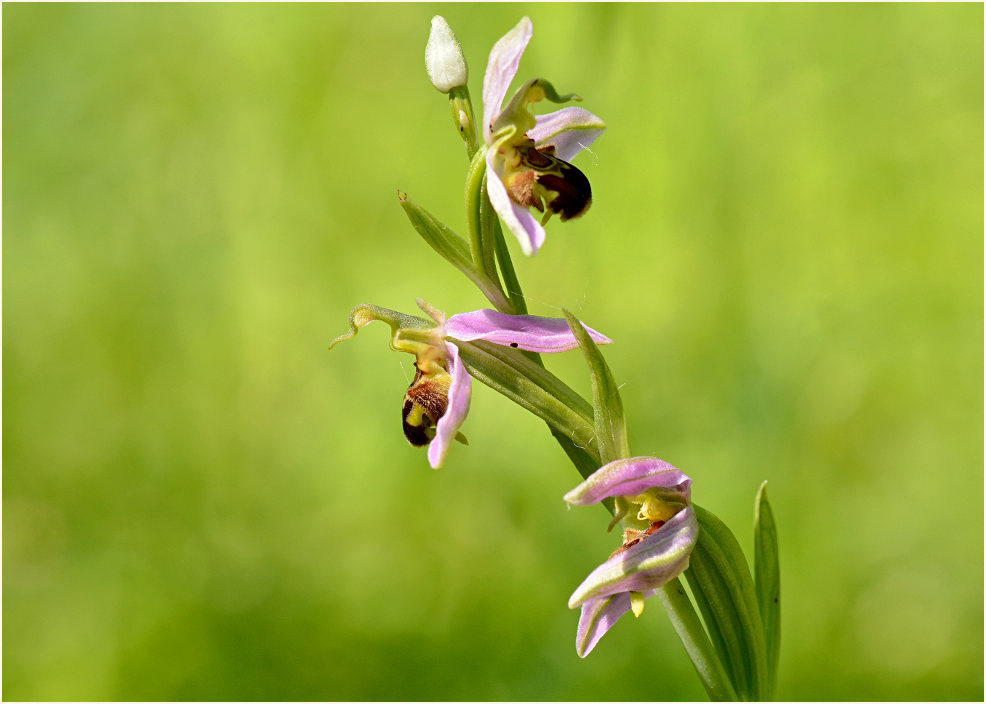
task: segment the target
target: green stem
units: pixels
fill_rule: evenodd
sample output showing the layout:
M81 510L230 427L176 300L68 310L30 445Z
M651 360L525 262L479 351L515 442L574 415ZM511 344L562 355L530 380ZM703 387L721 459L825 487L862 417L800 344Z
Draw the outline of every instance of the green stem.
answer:
M656 591L665 609L711 700L716 701L737 701L737 695L687 594L680 580L676 578Z
M509 251L507 247L499 221L495 219L494 228L495 250L507 295L516 312L520 314L526 314L528 310L521 286L513 267ZM487 196L484 203L492 207Z
M467 86L460 86L452 89L449 93L449 99L453 122L465 144L468 158L472 159L478 147L478 141L476 132L471 99Z
M469 235L470 248L474 266L479 271L483 272L484 276L499 285L499 276L496 270L491 228L484 227L482 207L484 199L483 186L486 175L485 145L477 150L470 162L467 173L465 198L467 227Z

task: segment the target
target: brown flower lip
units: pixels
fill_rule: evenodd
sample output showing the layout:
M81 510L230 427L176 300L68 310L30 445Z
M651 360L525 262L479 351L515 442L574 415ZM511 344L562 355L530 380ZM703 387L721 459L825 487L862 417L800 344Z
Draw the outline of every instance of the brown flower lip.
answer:
M433 428L446 411L448 403L448 382L444 383L432 376L426 377L417 369L414 380L405 394L402 409L402 422L404 434L409 443L414 446L428 445L434 436Z
M588 210L592 202L591 186L583 172L571 164L556 157L553 146L535 147L533 140L528 140L528 144L517 147L520 165L526 168L511 178L507 191L511 199L519 205L534 208L542 213L546 204L551 213L559 214L563 222L580 216ZM547 202L542 204L542 197Z

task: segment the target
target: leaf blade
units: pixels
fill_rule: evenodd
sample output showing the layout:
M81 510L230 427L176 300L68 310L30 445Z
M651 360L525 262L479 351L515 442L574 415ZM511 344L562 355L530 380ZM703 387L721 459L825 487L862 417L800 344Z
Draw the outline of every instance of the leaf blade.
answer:
M779 553L775 518L766 493L767 482L763 481L755 500L754 529L754 544L755 582L758 604L764 632L768 681L768 695L772 693L776 683L777 670L780 646L780 580Z
M709 611L702 611L711 634L714 623L721 636L725 664L735 675L733 684L742 698L750 700L765 700L769 695L767 681L766 648L754 583L749 567L736 538L725 524L712 513L696 505L695 507L700 526L699 539L692 554L690 568L685 574L691 586L696 579ZM697 598L700 608L703 602Z
M595 433L602 462L606 463L630 456L623 406L618 387L606 362L598 347L582 324L570 311L562 309L571 330L579 344L590 370L592 383Z

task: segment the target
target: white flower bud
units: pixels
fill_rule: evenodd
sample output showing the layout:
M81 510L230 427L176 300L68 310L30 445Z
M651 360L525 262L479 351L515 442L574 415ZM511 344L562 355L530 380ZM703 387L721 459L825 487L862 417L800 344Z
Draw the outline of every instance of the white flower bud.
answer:
M426 46L425 61L428 74L431 82L440 92L447 93L454 88L466 85L468 75L466 62L460 45L453 32L444 18L436 15L432 20L431 32Z

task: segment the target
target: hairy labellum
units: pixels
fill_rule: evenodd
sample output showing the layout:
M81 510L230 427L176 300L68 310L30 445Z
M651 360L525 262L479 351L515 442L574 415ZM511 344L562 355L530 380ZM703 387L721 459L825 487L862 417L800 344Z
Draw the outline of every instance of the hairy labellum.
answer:
M429 444L434 437L436 425L447 409L450 378L446 372L438 372L426 375L418 369L414 380L405 394L402 409L402 419L404 434L409 443L414 446L423 446Z
M506 176L509 196L518 205L534 208L543 213L546 205L551 213L560 214L562 222L577 217L587 211L592 201L590 183L583 173L573 165L554 156L554 146L537 148L531 139L525 144L515 147L519 162L515 172Z

